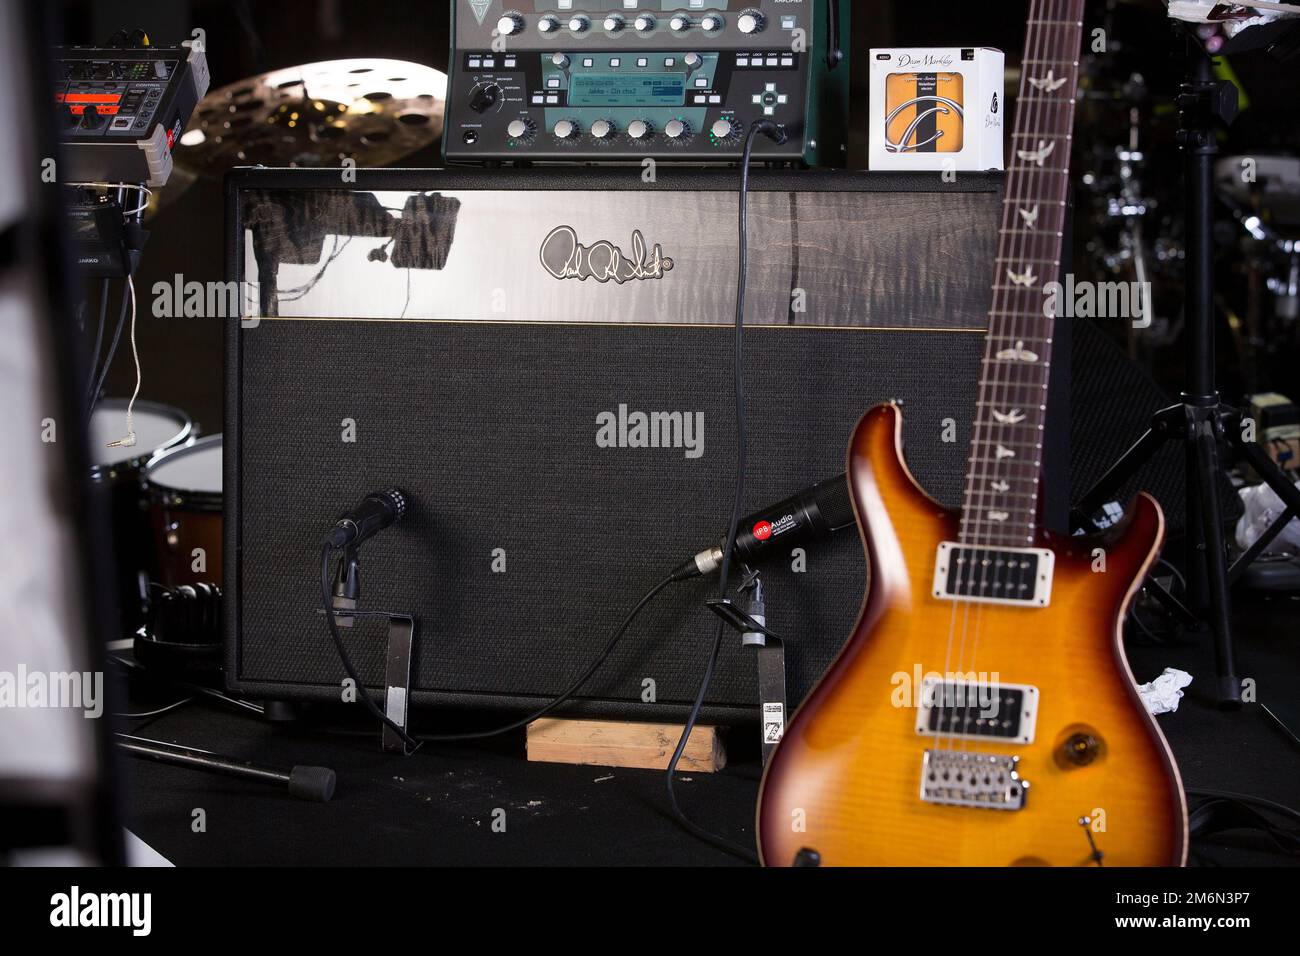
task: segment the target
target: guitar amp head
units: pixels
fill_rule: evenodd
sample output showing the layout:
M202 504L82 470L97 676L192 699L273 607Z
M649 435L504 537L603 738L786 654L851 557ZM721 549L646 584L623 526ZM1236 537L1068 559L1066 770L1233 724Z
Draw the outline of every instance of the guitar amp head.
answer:
M782 146L764 138L754 144L754 160L774 164L844 166L849 72L841 46L849 27L849 3L844 0L455 0L454 5L443 155L448 163L635 162L647 159L696 163L733 163L741 159L746 131L754 120L768 118L784 128L789 138Z

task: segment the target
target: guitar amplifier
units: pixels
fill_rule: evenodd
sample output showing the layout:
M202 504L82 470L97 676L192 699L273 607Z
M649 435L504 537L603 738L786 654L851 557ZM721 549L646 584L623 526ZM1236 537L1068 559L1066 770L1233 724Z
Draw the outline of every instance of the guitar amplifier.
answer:
M761 137L754 147L755 161L842 167L845 160L849 69L843 50L849 36L850 4L845 0L699 0L672 4L556 1L460 0L453 3L444 150L447 163L550 162L643 162L648 159L701 163L737 162L742 155L746 131L755 120L770 120L788 134L784 145Z
M630 604L672 568L721 538L730 509L735 456L732 363L737 246L737 173L674 168L645 183L638 170L358 171L355 184L325 170L236 170L227 180L229 278L246 283L246 317L228 322L225 450L227 679L231 688L253 697L337 701L344 676L321 614L320 541L340 514L370 491L399 486L409 500L406 518L363 548L361 608L411 613L417 619L411 689L415 703L531 709L559 692L599 652ZM936 175L758 171L751 178L745 365L749 447L745 506L753 511L843 470L849 431L867 407L894 398L906 403L908 457L925 487L949 503L960 497L1000 208L1001 174L968 174L947 185ZM717 619L702 606L717 582L698 579L673 586L647 608L568 713L681 718L698 687ZM828 665L853 624L868 574L857 535L846 530L763 567L769 625L786 639L791 704L801 698ZM725 646L705 709L711 719L753 718L757 699L755 659L735 636ZM381 624L362 617L344 636L369 685L381 687L386 637Z

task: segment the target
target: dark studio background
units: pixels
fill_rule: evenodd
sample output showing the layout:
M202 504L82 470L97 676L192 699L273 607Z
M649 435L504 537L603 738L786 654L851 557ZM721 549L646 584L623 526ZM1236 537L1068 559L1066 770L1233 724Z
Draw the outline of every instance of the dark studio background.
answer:
M717 854L678 831L664 811L659 775L626 775L633 803L622 790L590 794L588 769L542 765L522 774L513 755L464 756L446 764L415 764L400 778L375 748L365 749L345 735L334 741L195 708L180 708L153 731L195 740L234 742L277 762L324 761L337 768L352 794L309 817L282 811L246 813L243 784L214 789L207 779L154 764L132 763L139 833L176 862L284 862L284 846L294 846L294 862L376 861L366 828L352 829L357 819L386 821L385 862L423 863L431 859L517 863L518 851L473 836L446 843L449 833L463 833L462 807L477 786L519 803L547 798L538 820L566 824L534 828L547 834L529 852L553 862L587 862L627 839L629 807L649 824L635 847L644 860L717 862ZM205 31L212 90L282 67L357 56L399 59L447 69L450 3L435 0L56 0L65 43L101 43L116 30L144 28L157 44L180 42L199 26ZM141 398L181 407L208 434L223 430L222 319L154 318L152 287L157 282L223 280L225 212L222 185L216 179L200 179L145 222L152 234L135 280L139 301L137 336L143 376ZM850 167L866 168L868 50L884 46L989 46L1006 52L1008 101L1013 103L1029 0L854 0L849 62L851 72ZM1088 0L1088 30L1103 24L1124 71L1140 68L1156 103L1143 147L1150 153L1147 174L1170 213L1170 238L1180 241L1182 190L1173 101L1183 74L1181 51L1159 0ZM1231 724L1214 711L1204 690L1179 715L1171 740L1189 786L1232 786L1292 803L1296 798L1290 746L1274 729L1253 732L1256 710ZM1254 53L1231 61L1252 103L1222 142L1223 155L1259 150L1295 154L1300 131L1300 103L1294 95L1300 64L1278 67ZM1290 672L1294 629L1277 603L1241 625L1253 639L1249 673ZM1110 151L1128 135L1111 111L1082 112L1076 127L1076 175L1082 175L1088 155ZM719 776L722 797L710 806L697 794L704 823L720 830L752 816L752 779ZM1205 642L1176 657L1166 644L1135 649L1137 669L1148 679L1169 663L1210 675L1209 644ZM237 828L228 839L205 841L171 829L200 795ZM1169 392L1177 393L1181 377L1181 342L1173 340L1135 354ZM130 347L124 339L106 384L109 396L128 396L135 382ZM1083 273L1093 229L1083 188L1079 188L1073 260ZM1294 359L1289 357L1263 384L1300 398ZM1219 286L1230 301L1241 301L1233 280L1232 235L1221 248ZM1228 334L1220 333L1220 359L1230 399L1241 379ZM1177 320L1181 302L1176 281L1157 291L1158 306ZM434 168L440 166L440 142L395 165ZM88 291L83 320L87 349L94 338L98 286ZM1277 862L1274 849L1259 842L1235 862ZM312 835L349 833L343 848ZM427 801L455 785L457 799ZM110 330L119 303L110 302Z
M384 57L414 61L445 70L448 53L449 3L412 0L373 0L365 5L334 0L281 0L277 2L206 0L70 0L60 8L66 43L101 42L117 29L145 28L156 43L178 42L199 26L206 31L212 90L269 70L315 61L351 57ZM149 312L152 284L181 273L186 281L222 279L223 209L220 182L202 179L147 222L151 235L136 281L140 302L138 337L143 373L142 397L182 407L210 434L222 428L221 330L217 319L158 319ZM854 2L850 56L853 84L850 164L865 167L868 50L873 46L993 46L1007 53L1008 88L1014 95L1027 4L931 1ZM1138 55L1152 90L1174 92L1181 75L1175 45L1158 0L1135 3L1089 3L1089 21L1110 23L1112 43L1137 41L1144 47ZM108 395L129 395L134 381L129 348L121 348L108 381ZM400 162L404 167L438 167L439 143ZM94 319L90 307L84 323L92 334ZM1278 123L1271 128L1296 129L1296 123ZM367 165L365 155L356 156L359 166Z

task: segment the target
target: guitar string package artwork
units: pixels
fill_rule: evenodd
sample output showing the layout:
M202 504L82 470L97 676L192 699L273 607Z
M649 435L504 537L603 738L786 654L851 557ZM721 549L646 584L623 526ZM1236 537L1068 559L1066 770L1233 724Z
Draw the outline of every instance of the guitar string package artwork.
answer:
M869 168L876 170L911 171L969 171L1003 169L1004 53L991 48L883 48L870 50Z

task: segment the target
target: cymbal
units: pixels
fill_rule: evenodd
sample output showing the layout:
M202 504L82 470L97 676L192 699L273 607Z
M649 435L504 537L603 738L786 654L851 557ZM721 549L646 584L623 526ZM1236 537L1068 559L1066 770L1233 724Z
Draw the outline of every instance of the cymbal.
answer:
M443 130L447 75L430 67L400 60L365 58L319 62L276 70L211 91L197 106L173 156L177 165L204 177L221 177L228 169L243 165L334 167L351 158L360 166L385 166L434 142Z

